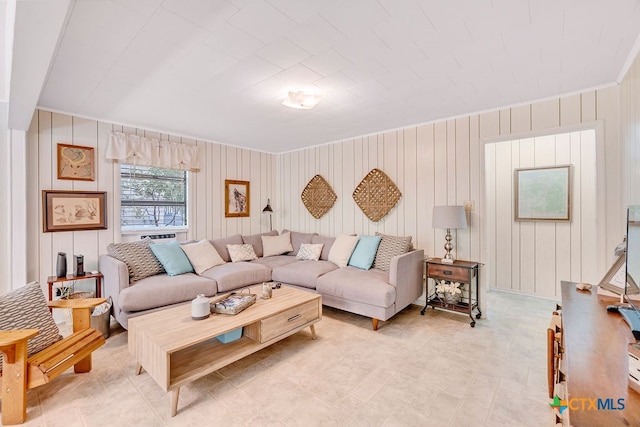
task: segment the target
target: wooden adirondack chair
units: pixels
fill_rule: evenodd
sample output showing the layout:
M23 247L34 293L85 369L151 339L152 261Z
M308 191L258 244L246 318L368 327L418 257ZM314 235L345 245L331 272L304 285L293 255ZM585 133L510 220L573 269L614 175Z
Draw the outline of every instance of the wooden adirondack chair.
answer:
M91 353L106 342L99 331L90 327L91 308L106 301L104 298L58 300L47 303L52 308L72 308L73 334L30 356L27 355L27 341L39 333L38 329L28 329L0 331L0 352L4 357L2 371L0 375L0 384L2 407L2 425L22 424L26 419L27 391L49 382L68 369L73 365L76 373L88 372L92 369Z

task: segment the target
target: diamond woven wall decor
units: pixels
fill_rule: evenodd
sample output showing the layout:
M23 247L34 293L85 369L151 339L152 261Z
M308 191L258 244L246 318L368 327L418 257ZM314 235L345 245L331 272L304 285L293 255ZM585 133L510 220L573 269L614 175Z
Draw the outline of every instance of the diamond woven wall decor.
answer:
M337 200L337 196L333 189L323 177L318 174L312 178L301 193L301 198L305 206L314 218L319 219L327 213L333 206Z
M376 222L385 217L398 202L402 195L395 183L382 171L376 168L371 170L358 185L353 193L353 198L356 203L370 220Z

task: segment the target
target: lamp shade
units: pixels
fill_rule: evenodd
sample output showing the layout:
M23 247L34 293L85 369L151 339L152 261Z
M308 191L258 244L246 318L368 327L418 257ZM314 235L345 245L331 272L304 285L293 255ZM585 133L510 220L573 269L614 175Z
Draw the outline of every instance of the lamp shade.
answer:
M459 205L455 205L451 206L434 206L433 211L433 218L432 227L442 229L453 229L466 228L467 226L466 213L463 206Z
M265 207L262 211L264 213L273 213L273 211L270 205L270 199L268 199L267 204Z

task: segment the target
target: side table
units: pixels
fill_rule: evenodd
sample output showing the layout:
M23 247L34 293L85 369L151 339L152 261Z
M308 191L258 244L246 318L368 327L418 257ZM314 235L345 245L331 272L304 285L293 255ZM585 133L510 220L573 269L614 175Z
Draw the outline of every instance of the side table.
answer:
M454 260L454 263L443 263L440 258L430 258L424 260L426 267L425 285L426 293L426 302L425 306L421 311L422 316L429 306L456 312L468 314L471 319L470 326L475 327L476 322L473 316L473 310L477 311L475 318L480 320L481 314L479 306L479 269L480 263L471 261ZM435 284L456 282L460 283L463 291L462 296L459 301L448 301L442 296L437 293L434 286L430 292L429 279L433 280Z
M49 301L53 301L53 283L62 283L72 281L90 279L95 279L95 289L96 297L100 299L102 292L102 284L103 274L99 272L94 274L90 273L87 273L83 276L68 275L64 277L49 276L47 280L48 286L48 291Z

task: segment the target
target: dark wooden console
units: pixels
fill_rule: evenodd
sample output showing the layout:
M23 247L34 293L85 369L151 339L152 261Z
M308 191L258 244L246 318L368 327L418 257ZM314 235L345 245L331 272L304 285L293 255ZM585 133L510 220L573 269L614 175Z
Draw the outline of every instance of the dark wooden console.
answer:
M628 387L628 344L635 341L629 327L620 314L607 312L606 306L616 302L614 298L598 296L596 286L590 291L577 291L576 283L563 281L561 285L562 291L562 317L564 340L564 350L567 400L570 404L568 410L568 422L573 426L640 426L640 394ZM604 399L613 399L613 407L618 407L618 399L624 399L624 410L597 410L590 406L591 399ZM563 425L567 422L563 416Z

